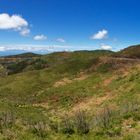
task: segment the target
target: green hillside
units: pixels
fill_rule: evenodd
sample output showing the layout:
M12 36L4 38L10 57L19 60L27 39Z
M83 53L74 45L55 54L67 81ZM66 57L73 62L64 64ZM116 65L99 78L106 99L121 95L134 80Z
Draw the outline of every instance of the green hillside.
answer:
M140 95L140 65L139 56L134 57L134 53L129 55L123 59L123 57L114 52L97 50L98 51L59 52L46 55L37 55L33 54L27 55L10 56L5 58L0 58L1 65L0 68L0 139L5 140L135 140L139 140L140 126L140 101L139 103ZM135 49L139 50L138 45ZM127 54L131 52L132 51L127 51ZM125 50L131 50L129 48Z
M116 56L120 57L133 58L140 58L140 45L134 45L136 46L131 46L122 50L114 55L116 55Z

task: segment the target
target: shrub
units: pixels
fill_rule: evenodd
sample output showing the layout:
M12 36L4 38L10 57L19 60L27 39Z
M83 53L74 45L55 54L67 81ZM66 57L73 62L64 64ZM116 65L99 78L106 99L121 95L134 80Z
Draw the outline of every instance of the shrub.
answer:
M112 67L112 64L110 63L103 63L105 64L101 64L97 69L98 72L105 73L109 71Z
M8 112L4 112L0 113L0 126L1 132L3 128L8 128L12 126L15 122L15 118L13 114L14 113Z
M51 130L57 133L59 131L59 127L58 122L50 121L49 122L49 126Z
M35 134L41 137L45 137L47 134L46 130L47 131L46 123L42 121L38 121L40 122L35 122L29 125L31 131Z
M8 74L15 74L19 72L23 72L22 71L27 65L28 64L24 61L20 61L22 62L18 62L12 63L8 65L7 64Z
M106 130L105 133L111 137L121 135L121 132L122 130L120 126L118 127L113 127L111 128Z
M47 67L47 62L45 60L41 59L36 59L33 65L34 69L39 70L44 68Z
M95 116L96 121L96 125L101 126L99 127L105 128L105 129L110 127L113 117L113 111L108 107L106 107L102 109L100 113Z
M62 132L66 134L73 134L74 132L74 126L72 120L72 118L71 118L66 115L67 116L63 119L62 124Z
M139 112L140 107L139 103L137 99L133 99L130 101L126 101L122 104L121 109L121 113L125 119L127 119L131 117L135 117L134 118L136 117L138 120L140 117L138 114L139 114L138 110Z
M123 140L137 140L140 138L137 139L137 136L136 136L132 134L127 134L129 135L124 136Z
M90 126L88 121L86 112L84 111L78 111L75 115L75 123L76 129L79 134L87 134L90 130Z

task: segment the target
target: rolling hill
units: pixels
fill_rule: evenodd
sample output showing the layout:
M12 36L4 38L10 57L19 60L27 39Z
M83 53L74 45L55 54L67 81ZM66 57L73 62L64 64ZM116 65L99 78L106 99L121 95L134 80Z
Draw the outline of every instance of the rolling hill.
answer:
M136 46L131 46L122 50L121 51L116 53L115 55L119 57L133 58L140 58L140 45L134 45Z
M0 69L0 134L0 139L9 140L68 140L128 140L132 140L139 139L140 127L140 105L139 101L140 97L140 73L139 46L132 46L134 47L129 47L119 52L103 51L100 50L94 51L59 52L45 55L38 55L29 53L16 56L1 57L0 60L1 64Z

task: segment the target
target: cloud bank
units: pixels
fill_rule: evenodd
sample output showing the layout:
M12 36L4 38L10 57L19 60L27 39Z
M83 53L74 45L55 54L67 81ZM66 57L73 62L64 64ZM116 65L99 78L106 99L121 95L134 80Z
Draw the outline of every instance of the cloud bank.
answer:
M59 51L63 51L70 48L72 46L57 45L49 46L51 45L39 45L25 44L21 44L19 45L4 45L2 46L1 44L0 48L0 52L9 51L19 51L34 52L52 52Z

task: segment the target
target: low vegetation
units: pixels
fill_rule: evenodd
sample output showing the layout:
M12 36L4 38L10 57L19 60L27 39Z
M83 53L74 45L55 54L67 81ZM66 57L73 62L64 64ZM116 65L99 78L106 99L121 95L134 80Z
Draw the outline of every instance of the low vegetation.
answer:
M135 54L136 50L139 50L139 46L134 46L116 53L109 51L88 51L66 52L62 52L45 55L38 55L30 53L20 55L4 57L0 58L1 65L0 66L0 139L5 140L68 140L86 140L84 139L93 140L136 140L140 139L139 133L140 131L140 105L139 101L140 97L139 93L140 89L139 82L140 84L140 65L139 56Z

